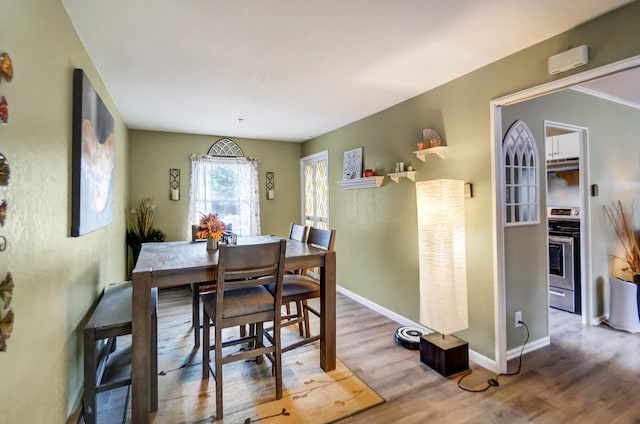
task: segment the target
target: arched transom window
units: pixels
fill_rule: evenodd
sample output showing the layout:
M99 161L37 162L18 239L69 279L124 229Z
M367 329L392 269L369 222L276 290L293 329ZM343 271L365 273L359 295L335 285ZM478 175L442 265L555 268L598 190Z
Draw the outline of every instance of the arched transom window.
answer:
M208 155L215 156L225 156L240 157L244 157L244 154L240 147L233 141L227 138L222 138L213 144L208 151Z
M504 189L505 218L504 222L505 226L532 224L539 222L539 168L537 147L531 131L523 121L517 120L509 129L503 141Z

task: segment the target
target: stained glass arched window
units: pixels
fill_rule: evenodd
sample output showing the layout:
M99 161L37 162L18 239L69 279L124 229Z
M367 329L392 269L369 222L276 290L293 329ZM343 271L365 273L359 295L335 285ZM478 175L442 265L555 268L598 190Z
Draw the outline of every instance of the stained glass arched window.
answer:
M502 143L504 167L504 192L503 190L505 207L504 222L505 226L530 224L539 223L539 166L537 146L530 130L523 121L517 120L509 129Z

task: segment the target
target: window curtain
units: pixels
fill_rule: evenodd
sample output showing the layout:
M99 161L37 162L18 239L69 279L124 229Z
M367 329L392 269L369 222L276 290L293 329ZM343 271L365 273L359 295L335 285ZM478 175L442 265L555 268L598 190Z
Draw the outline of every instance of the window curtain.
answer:
M217 213L224 224L232 224L232 231L240 236L255 236L261 234L260 221L258 171L257 160L240 157L221 157L205 155L191 155L191 171L189 221L191 225L197 224L203 214Z

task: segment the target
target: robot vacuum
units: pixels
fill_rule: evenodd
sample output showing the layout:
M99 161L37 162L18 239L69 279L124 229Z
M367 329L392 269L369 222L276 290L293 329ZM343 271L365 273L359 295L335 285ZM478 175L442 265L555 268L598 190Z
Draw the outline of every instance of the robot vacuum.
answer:
M395 341L402 346L408 349L414 350L418 350L420 347L420 337L424 334L426 334L426 331L420 328L414 327L399 327L395 332Z

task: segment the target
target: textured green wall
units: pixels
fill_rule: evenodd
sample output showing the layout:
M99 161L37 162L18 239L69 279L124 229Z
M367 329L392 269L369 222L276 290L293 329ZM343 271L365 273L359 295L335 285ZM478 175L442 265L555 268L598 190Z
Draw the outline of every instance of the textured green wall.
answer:
M189 157L192 153L206 154L211 146L222 137L173 133L131 130L130 135L130 192L129 207L136 207L140 199L151 198L156 202L157 227L166 233L168 241L192 239L188 221L189 190L191 167ZM231 138L238 144L246 156L259 159L258 168L259 172L261 225L262 234L288 235L290 222L300 222L300 189L299 185L301 144L297 143ZM179 201L169 201L169 168L177 168L181 170L181 197ZM272 170L275 174L275 200L266 200L265 172Z
M640 17L640 3L635 2L625 7L503 59L390 108L304 143L303 156L328 149L330 157L330 178L332 182L341 178L342 156L344 151L360 146L364 148L365 168L375 168L378 175L391 172L395 162L403 160L416 166L418 180L454 178L473 183L474 197L466 202L467 261L469 312L469 329L459 334L470 343L471 349L489 358L495 358L495 310L494 297L496 253L491 171L492 141L490 114L490 101L505 95L640 54L640 26L636 25ZM418 255L417 251L415 189L412 183L395 184L387 179L382 188L346 191L332 183L330 198L330 223L338 231L336 240L338 283L355 293L413 320L418 320ZM580 44L588 44L590 49L590 63L584 67L556 76L550 76L546 69L548 57ZM448 146L447 158L429 157L424 164L411 155L423 128L435 128ZM446 67L446 59L438 64Z
M14 315L14 327L5 352L0 352L0 423L63 423L79 397L83 381L82 354L82 330L94 301L107 283L124 280L125 274L124 207L128 196L127 155L128 134L117 110L77 36L60 1L0 0L0 51L8 52L13 60L15 74L11 83L0 83L0 94L6 96L9 104L9 123L0 127L0 150L9 160L11 173L9 187L0 187L0 199L6 199L8 204L6 221L0 232L8 241L7 250L0 253L0 278L11 272L15 286L11 304ZM114 218L112 224L78 238L70 238L71 200L71 170L72 74L75 67L83 68L115 120Z

